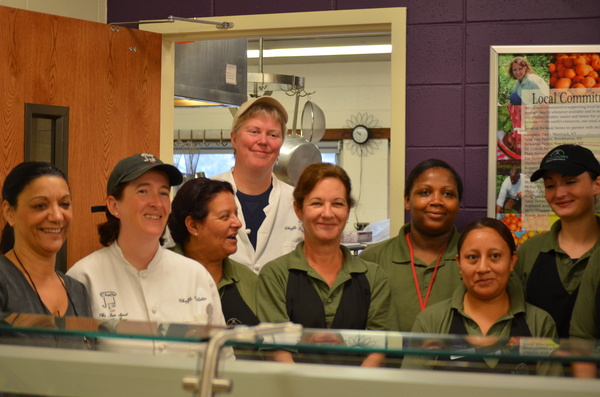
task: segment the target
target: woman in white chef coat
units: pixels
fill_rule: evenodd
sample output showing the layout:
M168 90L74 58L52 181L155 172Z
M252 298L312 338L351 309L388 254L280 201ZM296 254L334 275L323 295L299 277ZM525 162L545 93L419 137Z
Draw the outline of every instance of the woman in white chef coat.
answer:
M174 166L164 163L151 154L143 153L124 158L115 166L108 180L106 222L98 226L100 241L105 247L89 255L78 262L67 273L86 286L94 317L105 320L129 320L156 323L184 323L208 325L225 325L218 293L213 279L205 268L193 260L163 248L160 242L165 230L170 211L170 187L182 183L182 175ZM165 345L159 345L158 350L164 350Z
M265 263L292 251L303 238L300 223L293 210L293 187L277 179L273 172L274 165L277 160L287 130L286 125L288 118L286 110L276 99L269 97L260 97L245 102L238 110L233 121L231 136L235 157L235 165L230 171L213 177L231 183L235 191L236 203L240 211L239 217L243 225L238 236L238 250L230 258L251 268L257 274Z

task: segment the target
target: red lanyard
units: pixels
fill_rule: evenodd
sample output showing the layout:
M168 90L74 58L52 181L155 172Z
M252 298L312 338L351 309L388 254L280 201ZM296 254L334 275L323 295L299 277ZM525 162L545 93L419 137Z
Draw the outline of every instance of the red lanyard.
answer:
M410 232L405 235L407 243L409 248L411 265L413 276L418 298L419 298L420 308L422 311L426 307L436 276L442 257L448 245L446 245L441 252L437 260L434 270L431 281L428 287L426 295L425 300L423 301L415 267L414 254L412 244L410 240Z

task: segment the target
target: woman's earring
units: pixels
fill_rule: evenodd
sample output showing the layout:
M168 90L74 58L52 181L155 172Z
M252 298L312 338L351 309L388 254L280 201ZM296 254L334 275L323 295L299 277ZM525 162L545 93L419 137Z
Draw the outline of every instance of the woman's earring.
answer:
M198 232L196 232L195 231L194 236L198 236Z

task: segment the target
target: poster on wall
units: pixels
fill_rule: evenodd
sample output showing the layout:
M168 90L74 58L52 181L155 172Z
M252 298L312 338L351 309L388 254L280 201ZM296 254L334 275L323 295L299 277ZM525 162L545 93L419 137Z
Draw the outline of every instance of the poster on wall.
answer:
M532 183L529 178L539 167L541 159L553 148L562 144L575 144L587 147L600 159L600 46L492 46L490 53L490 95L488 193L488 216L498 218L507 225L513 234L518 245L534 235L549 230L556 218L545 199L543 179Z

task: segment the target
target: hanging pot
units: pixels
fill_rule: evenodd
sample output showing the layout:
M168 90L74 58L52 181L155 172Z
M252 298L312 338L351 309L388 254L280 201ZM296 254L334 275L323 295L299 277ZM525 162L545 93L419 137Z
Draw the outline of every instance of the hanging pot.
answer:
M308 141L301 135L296 133L296 128L299 97L299 93L297 93L292 132L291 134L286 136L280 151L279 156L274 168L274 172L279 179L293 186L294 186L302 172L309 164L322 161L321 155L320 151L315 144Z
M278 178L294 187L303 170L310 164L322 161L321 154L318 148L314 144L303 139L302 136L296 134L287 136L280 150L278 161L274 167L274 171Z
M321 108L309 99L305 104L302 112L301 121L301 128L302 136L307 140L315 144L319 142L324 136L326 129L325 115Z

